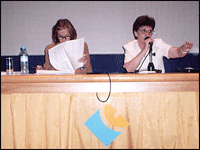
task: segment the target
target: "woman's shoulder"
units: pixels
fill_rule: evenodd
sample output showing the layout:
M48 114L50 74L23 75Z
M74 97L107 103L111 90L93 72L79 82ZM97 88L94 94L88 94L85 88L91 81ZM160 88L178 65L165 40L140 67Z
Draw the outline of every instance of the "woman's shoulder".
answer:
M154 42L158 43L162 43L164 41L160 38L156 38L155 37Z
M84 53L89 53L89 50L88 46L86 42L84 42Z
M123 46L126 50L133 49L135 44L136 42L137 44L137 40L134 40L129 42Z
M155 38L154 41L154 45L161 46L165 45L166 43L160 38Z
M138 40L133 40L131 41L124 45L126 46L135 44L137 41Z
M86 42L84 42L84 46L88 46Z
M55 46L57 45L53 43L48 45L45 47L49 49Z
M48 45L47 45L45 49L48 50L57 45L53 43Z

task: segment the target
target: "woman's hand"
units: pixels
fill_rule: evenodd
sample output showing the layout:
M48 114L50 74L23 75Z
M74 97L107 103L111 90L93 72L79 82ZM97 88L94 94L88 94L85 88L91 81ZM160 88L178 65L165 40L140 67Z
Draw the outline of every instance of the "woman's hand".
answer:
M187 42L186 41L184 45L183 43L182 50L182 51L186 53L190 51L190 50L193 46L193 43L192 43L188 41Z
M75 74L85 74L89 72L92 72L92 68L90 66L90 61L89 54L85 53L86 54L82 54L84 55L78 59L79 64L80 63L83 63L83 67L78 68L75 70Z
M79 64L80 63L83 63L83 66L84 66L88 63L89 59L89 58L88 54L83 54L83 56L78 59ZM75 71L75 74L85 74L86 72L85 67L80 67L81 68L77 68Z
M154 40L150 38L147 38L144 40L145 44L145 50L149 50L150 46L150 44L148 43L152 42L153 44Z
M37 65L36 70L37 73L37 70L56 70L51 64L45 63L44 62L43 68L41 65Z
M48 70L57 70L49 63L45 62L43 66L43 69Z
M83 54L83 56L78 59L79 64L80 63L84 63L83 64L84 67L85 63L86 65L89 60L89 55L87 54Z
M83 68L82 67L78 68L75 70L75 74L86 74L85 70L81 69ZM85 68L84 67L84 69L85 69Z
M43 70L44 69L41 65L37 65L36 70L37 73L37 70Z

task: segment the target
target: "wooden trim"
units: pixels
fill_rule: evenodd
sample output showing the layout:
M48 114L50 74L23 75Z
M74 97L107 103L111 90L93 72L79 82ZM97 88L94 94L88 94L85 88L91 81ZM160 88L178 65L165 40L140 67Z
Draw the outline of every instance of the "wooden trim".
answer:
M106 74L96 74L76 75L37 75L31 74L33 75L11 75L1 76L1 83L66 83L85 82L108 82L109 80L108 75ZM152 74L134 74L128 73L126 74L109 74L112 81L113 82L164 82L168 81L172 82L176 82L181 81L181 82L188 81L199 81L199 74L197 73L180 73Z
M19 75L1 76L1 92L4 93L53 93L80 92L109 92L110 85L109 82L109 78L107 74L89 74L85 75ZM199 73L186 73L180 74L182 73L164 74L133 74L127 73L129 74L110 74L111 82L111 92L167 92L190 91L199 91Z

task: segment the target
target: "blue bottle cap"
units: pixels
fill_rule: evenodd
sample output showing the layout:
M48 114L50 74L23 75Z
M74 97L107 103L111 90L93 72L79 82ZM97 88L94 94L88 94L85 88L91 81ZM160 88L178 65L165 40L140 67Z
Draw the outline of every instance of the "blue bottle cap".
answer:
M22 50L26 50L26 48L25 47L21 47Z

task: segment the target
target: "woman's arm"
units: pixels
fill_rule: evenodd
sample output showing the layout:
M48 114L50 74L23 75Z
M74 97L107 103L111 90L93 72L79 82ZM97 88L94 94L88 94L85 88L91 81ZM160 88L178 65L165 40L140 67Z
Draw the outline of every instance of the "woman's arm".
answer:
M186 42L180 47L172 47L170 48L168 53L168 57L171 58L183 57L189 52L193 45L193 43L186 41L188 42Z
M43 66L43 69L50 70L56 70L51 64L49 60L48 50L56 45L52 44L51 44L47 46L44 51L45 55L45 62Z
M84 53L83 58L82 56L79 60L79 62L82 62L83 63L83 67L76 69L75 74L79 74L92 73L92 69L90 59L88 47L86 42L84 42Z
M49 59L48 50L54 46L54 44L49 44L51 45L47 45L44 51L45 57L45 63L43 64L43 68L41 65L37 65L36 70L36 71L39 70L56 70L50 63Z
M153 40L149 38L145 40L145 44L142 49L142 45L140 48L143 50L139 51L141 52L137 54L136 57L135 57L128 62L127 61L124 65L124 67L127 71L128 72L134 72L140 64L142 60L145 56L145 54L146 54L150 47L149 42Z
M141 62L147 51L146 50L142 50L144 51L141 51L138 55L128 62L124 64L124 68L128 71L126 72L134 72Z

